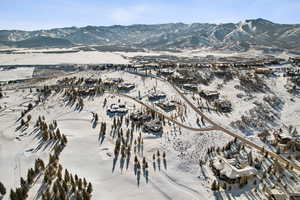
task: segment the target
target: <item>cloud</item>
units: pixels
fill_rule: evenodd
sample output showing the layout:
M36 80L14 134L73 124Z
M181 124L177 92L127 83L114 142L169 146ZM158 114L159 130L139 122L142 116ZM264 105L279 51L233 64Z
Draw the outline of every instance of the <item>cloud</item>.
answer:
M113 9L111 14L110 17L112 21L116 24L132 24L137 22L139 18L141 18L146 11L148 10L146 5L137 5L136 6L132 6Z

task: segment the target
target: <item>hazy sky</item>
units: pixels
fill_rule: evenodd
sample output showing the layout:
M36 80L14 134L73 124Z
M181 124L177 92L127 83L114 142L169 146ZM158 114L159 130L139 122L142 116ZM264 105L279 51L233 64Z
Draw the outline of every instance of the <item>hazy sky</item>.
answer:
M197 22L222 23L231 22L238 22L246 19L263 18L280 23L300 23L300 0L166 0L162 1L156 0L0 0L0 29L22 29L29 30L71 26L102 25L110 25L119 24L123 25L136 24L150 24L176 22L192 23Z

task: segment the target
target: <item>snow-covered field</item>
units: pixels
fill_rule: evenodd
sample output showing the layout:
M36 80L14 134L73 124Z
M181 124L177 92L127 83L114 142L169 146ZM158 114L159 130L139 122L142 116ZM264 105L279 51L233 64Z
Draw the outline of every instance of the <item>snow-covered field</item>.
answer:
M262 51L252 49L246 52L218 51L213 51L205 49L193 50L186 49L180 52L157 51L135 52L103 52L93 51L67 52L77 50L76 48L65 49L53 48L49 49L2 49L5 50L14 50L15 54L0 54L0 65L44 65L67 64L101 64L105 63L120 64L126 64L130 62L130 58L137 56L154 56L165 55L181 57L204 57L208 56L223 57L230 57L253 58L262 56ZM279 54L275 54L275 56L286 59L293 55L288 54L284 52ZM65 53L55 53L55 51L63 52ZM42 52L53 52L51 53L40 53Z
M32 118L26 131L15 130L20 123L18 119L22 110L30 103L38 99L38 92L25 89L21 90L4 91L4 97L0 99L0 181L4 183L9 193L10 188L15 188L19 186L21 176L26 178L27 170L34 165L34 160L40 158L47 162L51 147L38 149L39 140L33 131L35 122L39 116L45 116L47 123L56 120L61 133L67 136L68 142L60 157L60 164L72 173L85 178L92 183L94 190L92 194L92 199L121 199L125 200L136 199L148 200L153 199L191 200L202 199L227 199L229 195L233 199L261 199L259 195L250 190L240 190L233 194L225 192L218 196L211 189L211 184L215 178L209 167L205 165L200 171L199 160L207 159L207 150L212 147L223 147L234 138L219 131L199 132L188 130L167 122L161 137L138 130L134 130L134 138L138 138L139 132L144 139L143 154L137 154L140 161L144 155L149 164L149 180L142 176L139 186L133 168L133 155L127 170L119 160L114 164L114 154L115 140L111 135L111 126L113 122L113 117L109 116L106 111L110 104L121 102L130 110L127 116L136 110L144 109L141 105L128 98L107 93L102 95L84 99L84 107L82 111L75 110L73 106L67 105L62 93L52 93L45 102L39 104L30 111ZM169 84L158 79L147 77L142 77L136 74L122 71L83 71L68 77L100 78L104 80L108 78L122 78L125 82L134 83L136 87L126 94L135 98L140 96L143 102L155 108L166 115L173 117L182 124L195 128L200 128L197 122L200 118L195 111L191 109ZM225 83L217 77L209 86L200 85L204 89L218 90L222 97L230 100L233 104L233 112L229 114L222 114L212 111L203 111L215 122L242 135L246 134L240 130L230 127L230 123L239 119L254 106L253 101L263 101L264 94L259 93L249 99L246 94L235 87L240 82L235 79ZM46 55L42 54L8 55L0 59L3 64L34 64L55 64L63 62L90 63L106 62L127 63L123 58L116 53L80 52L73 55L61 54ZM291 94L287 93L284 86L286 79L281 77L267 79L267 84L272 87L272 91L285 102L284 107L278 112L280 116L278 128L284 123L299 128L300 114L300 100L297 96L291 101ZM147 92L155 88L167 94L167 99L182 103L182 108L177 107L174 111L166 112L156 106L147 99ZM31 77L33 68L17 68L16 73L0 71L0 80L20 79L26 77ZM152 156L158 150L166 152L168 166L152 167ZM42 184L41 177L29 191L29 199L42 199L36 195ZM108 130L103 143L98 140L101 122L107 122ZM65 76L50 79L35 85L52 85ZM93 113L97 113L100 118L96 127L91 126ZM190 100L196 105L198 104L191 93L186 93ZM255 131L244 137L253 138L257 133ZM122 127L124 134L129 128L123 123ZM185 109L184 117L179 117L181 109ZM242 92L245 98L236 97ZM4 196L4 200L10 199L8 194ZM218 89L218 84L223 84L222 88ZM201 127L210 127L209 123ZM107 104L103 106L106 98ZM254 143L259 139L255 138Z
M32 78L33 73L34 69L34 67L21 67L19 68L11 69L7 70L7 69L0 68L0 81L20 80L24 79L28 79Z
M52 54L37 53L13 54L0 54L0 65L45 65L66 64L100 64L104 63L123 64L127 64L129 61L125 59L121 56L115 53L105 52L98 52L94 51L92 52L87 52L65 53L50 53Z

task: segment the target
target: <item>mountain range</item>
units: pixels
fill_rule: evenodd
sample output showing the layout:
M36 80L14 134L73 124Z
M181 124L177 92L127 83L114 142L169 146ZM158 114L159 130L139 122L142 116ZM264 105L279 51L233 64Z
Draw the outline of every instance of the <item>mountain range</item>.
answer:
M208 23L195 23L191 24L175 23L148 25L137 25L123 26L119 25L109 26L95 26L77 27L57 28L46 30L27 31L17 30L0 30L0 46L28 48L41 47L66 47L84 45L131 47L153 49L201 48L224 49L242 51L251 48L266 48L277 49L300 50L300 24L279 24L261 18L247 20L237 23L212 24Z

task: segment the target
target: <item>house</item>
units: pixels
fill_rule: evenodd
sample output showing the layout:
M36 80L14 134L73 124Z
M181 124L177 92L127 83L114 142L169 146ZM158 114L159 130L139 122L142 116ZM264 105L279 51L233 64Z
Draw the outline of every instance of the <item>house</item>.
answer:
M274 131L273 136L272 144L277 146L281 153L282 152L290 152L288 153L300 151L300 136L293 136L289 134L286 132Z
M156 119L145 123L144 122L143 130L146 132L154 132L156 133L162 131L162 124L160 120Z
M266 129L262 131L263 132L258 133L258 137L263 141L266 141L269 136L271 136L270 132Z
M124 79L118 78L109 78L105 80L104 79L103 84L109 86L116 85L124 81L122 80Z
M230 183L239 183L240 181L240 179L248 179L254 177L258 173L256 169L248 165L243 168L239 169L237 169L234 165L235 160L233 159L228 160L220 156L217 157L217 158L213 160L212 165L214 173L219 176L220 179Z
M198 90L198 86L195 84L183 84L182 87L183 88L187 90L197 92Z
M195 82L195 79L191 77L182 75L180 74L181 75L176 74L176 75L174 74L168 79L177 84L179 84L191 83Z
M77 91L79 96L81 96L85 97L91 95L95 95L96 91L96 88L92 87L94 88L84 89L78 89Z
M298 185L294 187L292 192L289 193L290 199L293 200L300 200L300 185Z
M167 101L161 101L155 104L158 106L162 109L167 112L176 109L176 107L175 103Z
M217 99L214 101L214 105L218 111L223 112L231 112L232 109L232 105L230 101L226 100Z
M99 81L97 79L87 78L89 79L85 79L85 84L88 85L93 85L97 83Z
M289 199L289 197L281 188L277 187L270 187L272 188L266 187L266 192L268 195L267 194L268 198L268 199L275 200L285 200Z
M134 112L136 113L131 113L130 118L131 120L136 121L149 121L151 119L151 115L147 114L143 114L142 112Z
M255 70L254 68L254 73L259 74L271 74L272 73L272 69L266 68L256 68Z
M232 72L228 70L216 70L215 69L214 74L219 77L230 76L232 75Z
M294 138L286 133L279 133L281 134L277 134L279 142L279 143L284 144L286 144L293 140L293 139Z
M150 101L154 101L166 98L166 94L162 92L156 91L157 92L153 92L148 95L148 98Z
M294 76L289 79L289 80L299 86L300 86L300 77L296 76Z
M112 114L116 113L125 114L128 112L128 108L127 110L126 105L122 104L111 104L107 110L108 113L112 113Z
M164 69L162 70L161 70L157 73L160 75L165 76L169 76L173 74L175 72L173 71Z
M204 98L211 101L215 100L219 98L220 93L216 91L207 90L204 90L200 91L199 95Z
M118 90L128 91L131 90L135 88L135 85L131 83L121 83L117 86Z

